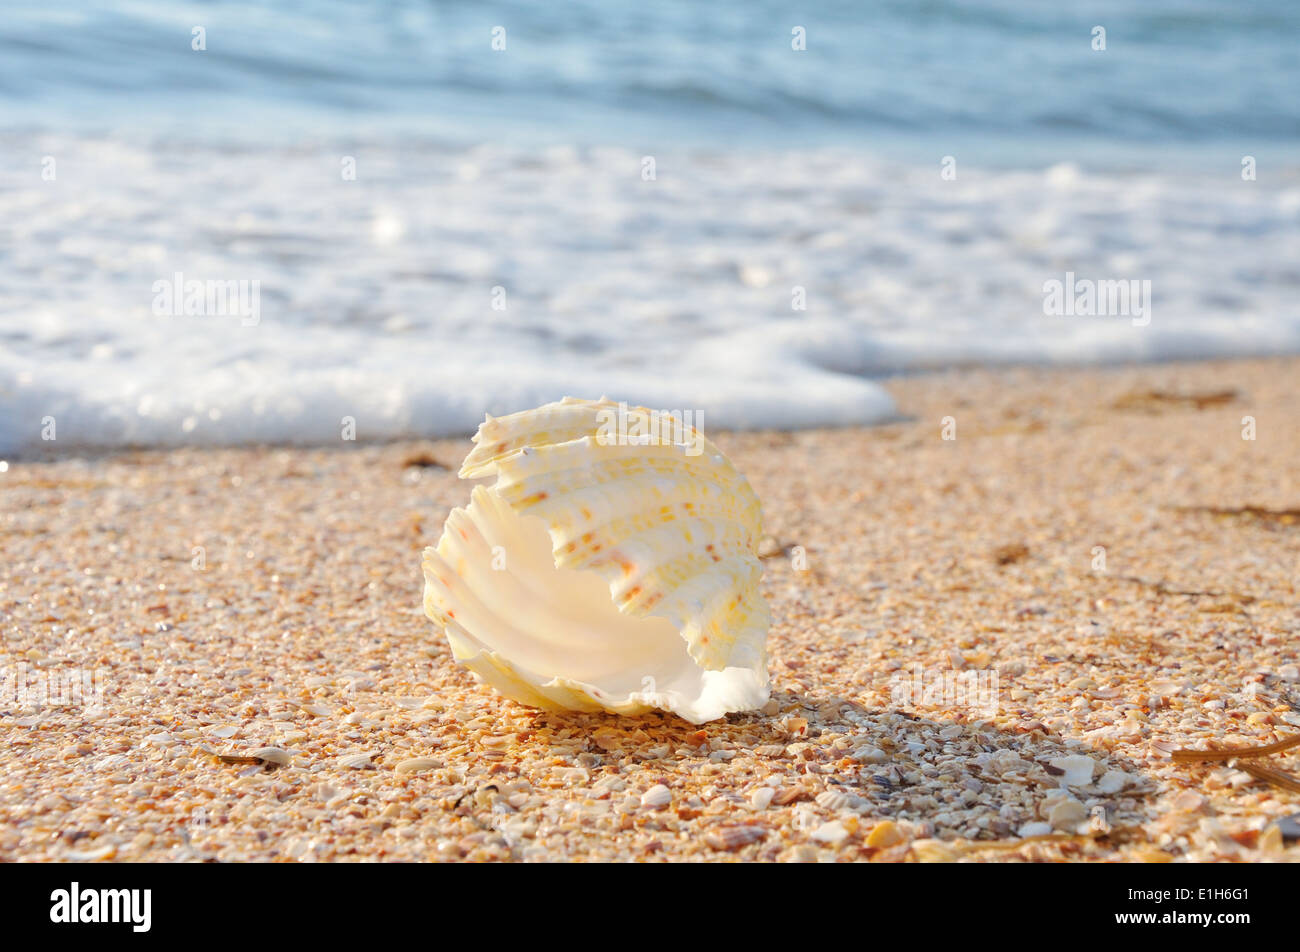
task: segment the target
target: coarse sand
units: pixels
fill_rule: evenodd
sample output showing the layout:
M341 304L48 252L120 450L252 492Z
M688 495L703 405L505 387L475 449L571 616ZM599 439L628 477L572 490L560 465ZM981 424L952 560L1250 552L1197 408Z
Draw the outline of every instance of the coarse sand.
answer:
M421 548L436 541L448 508L467 502L470 485L454 476L468 439L314 448L185 449L88 456L52 446L43 457L11 459L0 477L0 739L0 860L217 860L1286 860L1300 855L1272 821L1300 811L1300 795L1228 763L1173 761L1173 749L1266 744L1300 733L1300 359L1081 369L962 370L887 380L903 418L887 426L795 432L708 433L747 476L765 505L765 589L775 620L769 641L773 695L766 710L696 726L664 714L635 718L531 710L501 698L453 662L443 637L421 611ZM1293 750L1267 758L1269 768L1299 773Z

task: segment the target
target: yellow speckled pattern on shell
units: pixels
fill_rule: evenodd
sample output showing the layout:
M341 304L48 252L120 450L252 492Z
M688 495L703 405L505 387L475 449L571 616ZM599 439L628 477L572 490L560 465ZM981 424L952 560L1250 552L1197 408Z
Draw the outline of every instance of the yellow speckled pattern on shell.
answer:
M501 690L526 703L539 703L539 695L560 706L625 710L627 704L606 697L563 669L538 670L509 657L453 612L463 601L476 616L480 632L508 623L521 640L526 620L502 617L492 590L496 579L471 568L487 558L488 543L471 541L504 506L517 517L536 517L549 531L554 568L596 574L605 582L611 602L624 617L665 619L677 630L693 662L708 673L743 667L766 689L765 638L771 619L759 589L762 567L755 551L761 535L761 506L746 480L716 447L692 426L677 424L675 443L663 441L662 417L645 408L569 398L560 402L483 422L459 474L465 478L496 477L493 485L477 487L470 512L454 509L437 549L426 550L426 612L445 627L458 656ZM625 438L636 431L656 433L647 441ZM515 691L501 685L512 678L526 682ZM610 425L621 415L622 431Z

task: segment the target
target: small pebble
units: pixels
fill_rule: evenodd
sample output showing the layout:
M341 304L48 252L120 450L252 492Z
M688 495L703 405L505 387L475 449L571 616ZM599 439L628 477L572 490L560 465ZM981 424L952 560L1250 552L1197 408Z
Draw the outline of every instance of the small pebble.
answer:
M1280 832L1283 840L1289 843L1300 840L1300 813L1287 816L1279 819L1274 824Z

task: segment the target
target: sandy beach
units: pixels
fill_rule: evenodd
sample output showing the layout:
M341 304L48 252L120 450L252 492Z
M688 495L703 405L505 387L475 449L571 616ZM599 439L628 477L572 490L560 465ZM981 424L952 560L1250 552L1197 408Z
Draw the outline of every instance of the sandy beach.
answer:
M420 549L437 541L447 510L468 500L470 485L455 478L469 439L324 448L154 451L10 459L0 478L0 619L4 633L0 733L6 751L0 789L0 858L7 860L229 861L418 860L1140 861L1300 859L1270 822L1300 811L1300 796L1229 764L1173 761L1173 749L1266 744L1300 732L1300 358L1079 370L969 369L886 381L904 419L874 428L709 434L748 477L764 504L773 696L766 710L697 726L665 715L630 718L535 711L504 700L459 667L421 607ZM1300 757L1277 755L1267 765L1295 775Z

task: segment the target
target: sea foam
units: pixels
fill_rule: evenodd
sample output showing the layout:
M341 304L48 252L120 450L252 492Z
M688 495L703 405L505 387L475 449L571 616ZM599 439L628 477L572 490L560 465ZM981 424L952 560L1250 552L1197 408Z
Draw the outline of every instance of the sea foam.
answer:
M1236 172L1098 172L1071 165L997 170L963 166L952 182L938 171L837 150L685 150L658 155L654 180L643 178L642 155L623 149L454 147L407 138L367 145L325 139L305 145L238 149L202 142L46 134L0 150L0 220L9 223L10 251L0 289L0 452L39 447L47 418L55 419L59 446L98 446L333 442L350 417L361 440L468 433L481 419L572 394L701 412L708 428L871 424L897 413L877 379L890 374L973 363L1100 363L1300 352L1300 180L1295 169L1271 169L1266 180L1244 182ZM1092 280L1150 281L1150 322L1143 327L1122 316L1044 313L1044 286L1069 274ZM155 305L156 285L180 273L186 281L258 283L258 319ZM42 182L25 160L33 153L61 156L57 182ZM357 158L356 180L339 175L343 154Z

